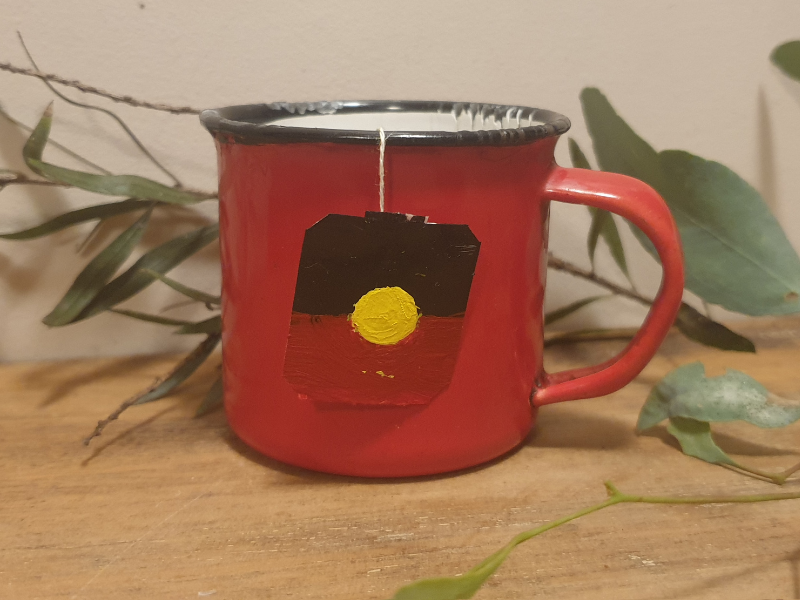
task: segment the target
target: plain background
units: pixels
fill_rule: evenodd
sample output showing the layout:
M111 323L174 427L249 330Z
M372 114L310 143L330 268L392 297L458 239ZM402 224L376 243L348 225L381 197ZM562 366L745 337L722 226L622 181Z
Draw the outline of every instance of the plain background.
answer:
M165 0L60 1L0 0L0 61L29 66L15 34L21 32L41 69L121 94L178 105L210 107L253 102L346 99L431 99L520 104L557 110L572 119L572 135L589 154L591 147L580 112L579 93L584 86L598 86L635 130L658 149L679 148L728 165L760 191L796 247L800 249L800 93L767 60L775 45L800 37L800 4L794 0L736 0L476 1L406 0L402 2L307 0L302 2ZM40 323L99 245L91 243L81 254L76 251L91 225L36 242L0 242L0 361L171 351L192 343L160 327L108 315L52 331ZM153 152L193 187L212 189L215 184L215 157L211 139L194 116L177 116L113 105ZM52 137L117 173L135 173L164 180L107 118L57 102ZM0 231L29 226L69 208L106 201L90 194L14 187L0 193ZM18 120L33 125L53 96L38 80L0 72L0 103ZM556 254L587 267L587 211L582 208L555 206L551 226L551 248ZM564 324L569 327L635 325L644 317L642 308L616 298L585 310ZM183 281L211 291L218 289L218 268L212 251L173 273ZM637 287L654 293L661 275L658 269L623 229ZM558 272L549 274L548 307L553 308L597 290ZM0 121L0 152L4 168L19 168L24 135ZM172 291L157 284L130 306L155 312L180 300ZM603 274L621 280L604 249L598 263ZM51 148L45 157L68 167L76 164ZM98 241L108 241L124 218L103 229ZM557 149L557 161L569 166L565 139ZM85 101L112 106L88 95ZM213 218L213 202L202 209Z

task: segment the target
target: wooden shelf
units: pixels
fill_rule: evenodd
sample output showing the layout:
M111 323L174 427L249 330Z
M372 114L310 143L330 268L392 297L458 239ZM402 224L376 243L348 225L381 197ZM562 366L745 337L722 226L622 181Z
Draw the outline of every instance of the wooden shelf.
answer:
M674 366L702 359L712 375L727 367L742 369L782 396L800 399L800 319L750 321L735 327L755 339L758 355L716 352L672 335L658 356L634 383L610 397L547 407L541 410L538 427L520 450L487 466L453 475L412 480L372 481L318 474L283 465L250 451L230 433L220 412L195 420L192 412L214 375L210 366L175 397L129 410L87 449L81 442L98 420L169 367L175 357L141 357L0 366L0 597L12 599L57 598L84 599L194 598L267 599L274 598L377 599L390 597L398 587L416 578L464 572L518 533L603 499L603 480L613 480L623 491L654 495L777 492L777 487L681 455L662 429L639 437L633 431L637 414L652 384ZM476 598L632 599L651 598L800 598L800 500L752 505L673 506L619 505L558 528L520 546ZM735 424L719 428L719 444L748 463L776 470L800 461L800 425L770 432ZM622 344L607 342L555 348L547 353L551 370L592 363L611 356ZM797 491L800 480L783 488Z

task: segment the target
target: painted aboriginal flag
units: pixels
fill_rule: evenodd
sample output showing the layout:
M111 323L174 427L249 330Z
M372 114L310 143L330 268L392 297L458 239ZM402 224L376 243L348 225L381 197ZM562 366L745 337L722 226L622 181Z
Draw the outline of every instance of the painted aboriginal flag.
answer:
M366 405L406 405L427 403L449 386L460 346L462 325L481 244L466 225L426 223L426 218L394 213L367 212L364 217L330 214L306 231L300 260L283 375L299 394L314 401Z

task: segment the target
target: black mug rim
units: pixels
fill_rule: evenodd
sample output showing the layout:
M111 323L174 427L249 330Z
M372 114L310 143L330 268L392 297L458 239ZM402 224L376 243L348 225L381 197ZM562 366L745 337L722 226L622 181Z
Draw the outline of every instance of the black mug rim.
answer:
M464 113L497 119L507 118L536 121L535 125L515 128L450 131L385 131L386 144L414 146L511 146L531 143L542 139L561 135L570 129L569 118L553 111L521 106L480 103L424 101L327 101L325 102L252 104L205 110L200 115L201 122L215 137L242 144L303 143L325 142L365 144L379 144L380 137L379 131L278 126L272 124L279 119L308 115L397 112L424 112L460 115Z

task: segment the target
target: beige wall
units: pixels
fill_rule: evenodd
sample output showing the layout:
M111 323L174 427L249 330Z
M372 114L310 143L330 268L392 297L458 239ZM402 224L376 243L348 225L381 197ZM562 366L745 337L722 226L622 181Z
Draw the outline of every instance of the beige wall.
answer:
M183 0L69 1L0 0L0 59L26 65L14 31L21 31L42 69L120 93L158 101L204 107L260 101L365 98L443 99L534 105L559 111L573 119L573 136L589 150L577 95L584 85L598 85L632 126L657 148L682 148L732 167L764 194L796 248L800 246L800 94L768 63L769 50L782 41L800 37L800 4L794 0L664 0L443 2L438 0L273 2L260 0L219 3ZM153 325L133 323L111 315L59 330L47 330L40 322L88 258L74 253L87 228L38 242L0 242L0 360L134 353L176 349L186 342ZM194 117L178 117L121 107L117 108L151 149L193 186L213 187L216 167L211 141ZM102 115L83 112L58 101L53 137L114 170L160 177ZM8 188L0 196L0 229L5 231L36 222L63 209L101 200L63 191ZM37 81L0 72L0 102L20 120L33 124L52 95ZM552 249L564 257L586 265L585 238L587 221L584 209L558 208L553 214ZM576 317L572 324L632 324L642 318L640 308L616 299ZM592 289L557 273L550 278L549 302L554 307ZM212 256L195 268L178 270L181 279L212 290L219 280ZM5 166L18 167L22 135L0 123L0 151ZM644 290L657 286L658 270L639 252L633 270ZM176 297L155 286L137 306L155 310ZM556 152L560 163L569 164L563 141ZM601 264L613 273L610 261L603 257Z

